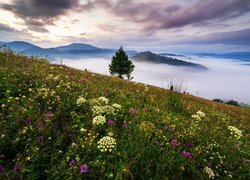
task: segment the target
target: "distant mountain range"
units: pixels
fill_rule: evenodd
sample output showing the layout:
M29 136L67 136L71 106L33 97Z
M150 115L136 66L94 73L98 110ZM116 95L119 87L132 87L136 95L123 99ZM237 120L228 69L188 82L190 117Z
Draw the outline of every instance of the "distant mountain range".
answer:
M135 55L132 59L139 61L145 62L158 63L171 65L176 66L181 66L190 67L202 70L207 70L207 67L203 66L202 65L189 62L166 56L162 56L158 54L155 54L149 51L144 51L146 52L141 52Z
M63 46L48 48L42 48L40 47L27 42L21 41L16 41L12 42L1 42L1 45L5 47L9 48L15 51L16 52L22 52L28 55L35 55L48 56L53 55L53 56L57 55L59 56L68 55L89 55L108 54L112 54L116 51L113 49L104 49L100 48L87 44L79 43L75 43Z
M35 55L48 57L48 59L52 60L60 58L69 58L90 57L94 57L98 56L103 57L110 57L114 54L116 50L112 49L99 48L89 44L77 43L73 43L68 45L49 48L43 48L27 42L23 41L14 41L12 42L0 42L0 46L4 47L9 48L16 52L21 52L27 55ZM177 56L181 57L181 55L171 54L165 53L161 53L161 55L155 54L149 51L139 53L135 51L126 51L129 57L133 59L133 60L149 62L154 63L161 63L176 66L181 66L192 67L200 69L208 69L201 65L188 62L167 56Z
M243 61L250 61L250 52L233 52L229 53L218 54L212 53L199 53L195 55L201 56L214 57L218 58L231 59L235 59Z

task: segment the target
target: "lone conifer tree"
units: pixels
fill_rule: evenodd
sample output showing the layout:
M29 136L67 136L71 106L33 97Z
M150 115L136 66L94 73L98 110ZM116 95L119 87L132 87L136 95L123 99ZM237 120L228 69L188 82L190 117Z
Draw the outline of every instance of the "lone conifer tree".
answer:
M117 74L119 78L123 78L123 74L124 76L125 74L129 81L130 80L132 79L131 74L134 69L134 66L131 60L129 60L127 55L125 51L124 51L122 47L120 47L120 49L116 51L117 52L113 55L111 63L109 66L109 70L112 75Z

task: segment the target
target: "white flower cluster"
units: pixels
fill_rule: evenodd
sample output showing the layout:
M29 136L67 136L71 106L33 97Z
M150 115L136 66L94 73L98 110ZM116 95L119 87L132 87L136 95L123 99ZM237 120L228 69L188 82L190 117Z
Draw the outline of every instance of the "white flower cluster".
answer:
M77 104L79 106L83 105L86 101L86 99L81 96L77 99L76 105Z
M121 105L120 105L116 103L115 103L111 106L119 110L121 109Z
M93 118L93 125L102 125L106 123L106 118L103 116L97 116Z
M205 113L201 112L203 111L198 111L198 113L197 111L195 115L192 115L192 119L193 118L198 121L200 121L202 117L203 118L206 116Z
M215 175L212 169L206 166L203 170L207 175L208 173L209 178L214 179Z
M233 126L228 126L229 131L230 129L231 136L232 134L234 138L238 140L239 139L242 137L242 131Z
M98 141L98 146L97 146L100 151L103 152L113 152L111 151L115 148L116 144L116 140L113 138L109 136L106 136L102 138Z
M115 114L115 110L114 107L106 105L104 106L93 106L92 110L94 115L100 115L105 113L106 114Z
M99 97L98 100L99 103L102 104L108 104L108 99L104 97Z

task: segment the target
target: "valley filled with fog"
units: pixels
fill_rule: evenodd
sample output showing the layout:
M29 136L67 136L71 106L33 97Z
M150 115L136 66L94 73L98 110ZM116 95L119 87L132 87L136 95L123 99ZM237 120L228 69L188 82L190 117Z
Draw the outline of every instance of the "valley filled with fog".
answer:
M194 57L177 57L180 59L206 66L209 70L205 71L184 67L179 67L162 64L155 64L133 61L135 68L132 74L134 78L133 81L141 82L165 88L169 88L169 83L171 82L182 87L182 91L188 92L191 94L209 99L219 98L225 100L235 100L239 102L250 103L250 69L249 62L237 61L226 59L222 59ZM111 58L79 58L77 59L63 59L63 64L72 67L83 70L86 69L89 71L109 75L109 65L111 62Z

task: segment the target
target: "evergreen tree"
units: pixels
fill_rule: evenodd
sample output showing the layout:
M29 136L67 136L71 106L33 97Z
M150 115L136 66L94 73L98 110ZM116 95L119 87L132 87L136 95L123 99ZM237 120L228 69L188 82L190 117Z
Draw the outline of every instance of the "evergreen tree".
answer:
M111 63L109 66L109 70L112 75L117 74L119 78L123 78L123 74L124 76L125 74L129 81L130 80L132 79L131 74L134 69L134 66L131 60L130 61L126 53L123 49L122 46L119 50L118 49L114 55L113 55Z

